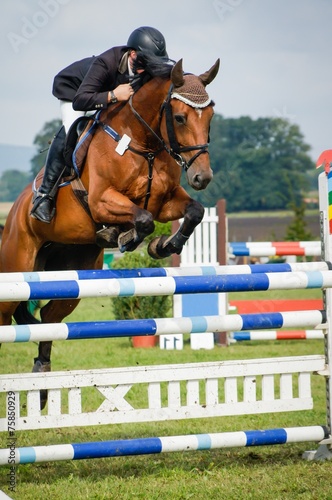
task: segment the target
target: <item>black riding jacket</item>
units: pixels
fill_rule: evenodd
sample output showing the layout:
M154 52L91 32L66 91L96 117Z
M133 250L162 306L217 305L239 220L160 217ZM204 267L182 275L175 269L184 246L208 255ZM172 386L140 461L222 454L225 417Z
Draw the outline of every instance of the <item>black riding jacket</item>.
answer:
M128 46L118 46L110 49L98 56L94 56L75 62L62 70L55 76L53 86L53 95L59 99L73 103L73 108L78 111L100 110L107 107L108 103L108 92L116 88L118 85L129 82L128 59Z

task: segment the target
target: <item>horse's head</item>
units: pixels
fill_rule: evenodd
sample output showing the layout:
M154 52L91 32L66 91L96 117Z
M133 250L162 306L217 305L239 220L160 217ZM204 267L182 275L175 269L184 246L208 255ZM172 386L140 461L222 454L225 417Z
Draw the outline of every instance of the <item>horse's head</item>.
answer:
M183 73L182 64L182 59L173 66L163 61L145 61L145 72L137 78L137 92L124 108L127 115L125 121L126 127L123 131L135 139L137 145L136 152L143 146L154 156L156 151L166 150L186 172L189 185L198 190L204 189L213 177L208 154L210 124L213 114L213 103L206 91L206 87L217 75L220 63L219 58L209 70L198 76ZM123 121L123 116L118 112L118 120ZM132 112L137 120L133 125ZM111 110L111 118L117 119ZM140 124L134 131L132 126ZM148 76L147 84L143 81Z
M214 79L218 72L220 63L219 58L214 65L206 72L198 76L190 74L183 74L182 60L178 61L173 68L171 75L172 86L164 105L166 120L166 133L172 156L185 168L189 185L198 190L204 189L213 177L208 154L209 132L210 124L213 114L213 104L206 91L206 86Z

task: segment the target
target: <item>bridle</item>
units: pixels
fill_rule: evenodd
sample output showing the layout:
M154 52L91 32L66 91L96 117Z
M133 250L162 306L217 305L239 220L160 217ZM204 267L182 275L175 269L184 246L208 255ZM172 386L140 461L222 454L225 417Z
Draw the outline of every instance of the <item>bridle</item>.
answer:
M155 155L159 153L161 150L165 150L176 162L179 165L186 171L188 170L193 163L201 154L206 153L208 154L208 143L200 145L190 146L180 146L177 140L174 128L173 116L171 103L173 87L174 87L172 83L160 109L158 130L160 130L161 122L164 113L165 111L167 138L168 136L169 147L161 136L156 133L135 109L132 102L132 96L130 97L129 104L134 115L150 132L160 143L161 147ZM191 157L188 161L183 158L182 153L191 151L197 151L197 153ZM136 151L129 147L134 152L138 152Z
M156 150L143 151L135 148L129 144L127 148L130 151L143 157L147 160L148 164L147 188L144 203L144 209L147 209L148 203L151 193L151 189L153 177L153 167L156 156L165 150L176 162L180 166L187 172L195 160L203 153L208 153L208 143L200 145L190 146L180 146L177 140L174 128L172 108L171 103L172 93L174 86L171 84L167 95L160 108L158 128L159 134L153 130L150 126L137 111L133 106L132 95L129 100L129 105L134 115L144 126L160 144L160 147ZM91 129L97 125L101 127L111 138L117 142L121 141L121 135L116 132L111 126L99 119L101 112L100 110L95 117L92 117L93 123L85 137L91 133ZM160 135L161 122L165 112L167 137L169 142L169 147ZM79 178L79 173L76 171L74 162L74 169L77 173L79 186L77 190L88 195ZM187 161L183 158L182 153L190 151L198 151ZM86 200L80 196L79 199L85 210L91 215Z
M156 151L143 151L135 148L129 144L128 150L145 158L148 163L147 189L144 204L144 209L147 209L148 203L150 196L153 177L153 171L154 161L156 157L161 151L165 150L176 162L180 166L187 172L195 160L203 153L208 153L208 143L200 145L190 146L180 146L177 140L174 128L171 102L172 96L172 92L174 87L172 83L160 109L158 128L159 134L153 130L151 126L147 123L134 107L132 102L133 96L129 98L129 105L134 115L137 119L152 135L159 142L160 146ZM103 130L111 136L114 140L119 141L122 137L114 131L110 126L98 120L98 118L94 121L102 126ZM165 111L167 137L169 142L169 147L160 134L161 121ZM190 151L198 151L187 161L183 158L182 153Z

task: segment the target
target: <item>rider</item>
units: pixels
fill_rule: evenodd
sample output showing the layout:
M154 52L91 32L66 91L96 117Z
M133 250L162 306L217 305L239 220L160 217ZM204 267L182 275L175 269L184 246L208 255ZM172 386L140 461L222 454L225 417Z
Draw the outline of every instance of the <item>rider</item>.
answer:
M167 59L166 44L164 37L156 28L144 26L134 30L129 37L126 45L111 48L97 57L93 56L74 63L64 69L55 76L53 87L53 95L59 99L63 126L53 139L47 156L43 181L33 199L33 205L30 215L42 222L50 223L55 213L55 198L59 181L65 167L64 163L63 152L66 136L70 127L77 118L84 115L88 112L95 112L119 101L126 101L133 95L134 91L130 83L136 73L141 71L134 66L138 51L146 52L155 56Z

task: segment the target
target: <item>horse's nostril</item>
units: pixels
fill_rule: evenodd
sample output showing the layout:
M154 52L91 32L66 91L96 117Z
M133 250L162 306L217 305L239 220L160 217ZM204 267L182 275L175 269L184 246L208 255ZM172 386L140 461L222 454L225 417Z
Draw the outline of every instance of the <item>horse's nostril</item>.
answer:
M196 185L200 185L202 181L201 175L200 174L196 174L193 179L193 181Z
M192 178L191 185L194 189L199 190L205 189L206 187L209 183L212 177L212 176L207 175L203 175L200 173L196 173Z

